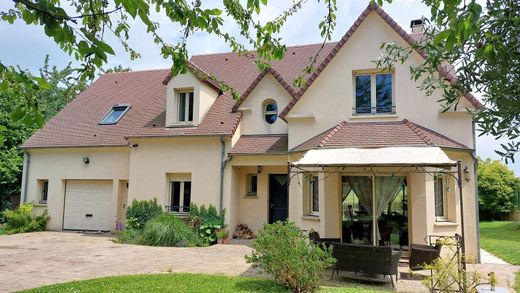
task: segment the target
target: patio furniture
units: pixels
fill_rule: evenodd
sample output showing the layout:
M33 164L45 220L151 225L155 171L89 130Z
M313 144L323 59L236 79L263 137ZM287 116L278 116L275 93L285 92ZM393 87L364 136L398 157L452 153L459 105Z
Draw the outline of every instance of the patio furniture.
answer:
M413 244L411 245L409 261L409 268L414 271L420 270L424 270L424 266L433 264L434 260L440 256L442 245L441 243L437 242L435 246L418 244Z
M339 273L339 270L357 273L376 274L380 274L384 276L389 275L393 286L395 288L394 279L393 281L392 275L396 275L396 282L398 279L398 263L402 253L402 251L393 251L391 246L373 246L349 244L337 243L332 243L333 247L333 256L337 261L333 268L331 279L333 278L335 272Z

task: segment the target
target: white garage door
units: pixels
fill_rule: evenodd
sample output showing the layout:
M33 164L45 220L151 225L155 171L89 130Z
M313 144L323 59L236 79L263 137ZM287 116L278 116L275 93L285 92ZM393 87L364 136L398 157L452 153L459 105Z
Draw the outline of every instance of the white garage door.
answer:
M63 228L75 230L96 230L109 231L115 220L114 213L112 206L112 181L74 181L68 180L66 184L64 218Z

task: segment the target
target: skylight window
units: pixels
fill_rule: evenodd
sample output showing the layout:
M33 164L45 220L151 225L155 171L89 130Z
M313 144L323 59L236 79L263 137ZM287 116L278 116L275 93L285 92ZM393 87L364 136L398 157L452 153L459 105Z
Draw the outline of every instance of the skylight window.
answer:
M129 105L115 105L117 106L113 106L111 110L103 117L99 123L99 124L106 125L110 125L117 124L118 122L122 117L128 110L129 109Z

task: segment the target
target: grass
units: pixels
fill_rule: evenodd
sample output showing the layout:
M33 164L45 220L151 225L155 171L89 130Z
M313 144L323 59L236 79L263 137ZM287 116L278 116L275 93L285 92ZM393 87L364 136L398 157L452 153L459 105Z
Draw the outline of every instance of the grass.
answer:
M481 240L480 242L483 249L511 264L516 265L520 265L520 222L481 222L480 225Z
M520 272L517 272L516 276L515 289L516 292L520 292Z
M110 277L52 285L33 289L23 292L90 292L94 293L105 292L289 292L283 288L280 287L270 280L257 278L245 277L231 277L216 275L183 274L161 274L135 275ZM381 292L367 290L366 287L356 286L355 285L348 287L324 287L319 292L348 293L373 292Z

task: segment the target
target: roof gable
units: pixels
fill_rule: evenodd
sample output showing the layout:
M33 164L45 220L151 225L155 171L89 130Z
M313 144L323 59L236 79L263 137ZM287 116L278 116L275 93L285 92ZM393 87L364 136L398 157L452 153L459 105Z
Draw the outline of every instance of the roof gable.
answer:
M317 62L318 65L316 69L307 80L304 86L298 90L291 101L279 115L283 119L295 105L332 60L363 22L372 11L376 13L400 36L409 44L411 45L416 42L416 38L409 34L379 6L373 2L371 2L341 39L335 45L321 63ZM456 75L454 70L449 70L442 66L439 70L440 73L445 76L448 81L453 84L456 80ZM471 104L473 106L478 109L483 109L484 105L470 93L465 93L464 96ZM421 57L426 58L425 53L419 50L415 50Z

